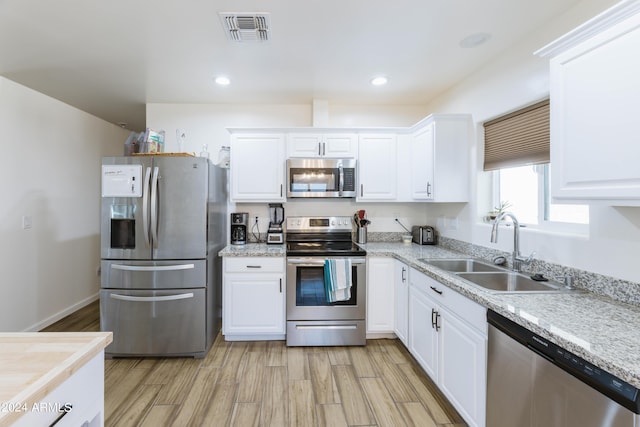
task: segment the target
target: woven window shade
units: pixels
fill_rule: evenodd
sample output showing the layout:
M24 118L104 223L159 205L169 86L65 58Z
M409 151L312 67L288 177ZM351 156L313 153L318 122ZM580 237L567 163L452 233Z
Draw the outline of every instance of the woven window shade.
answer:
M546 100L488 122L484 123L485 133L484 170L486 171L509 167L522 166L532 164L550 163L549 99Z

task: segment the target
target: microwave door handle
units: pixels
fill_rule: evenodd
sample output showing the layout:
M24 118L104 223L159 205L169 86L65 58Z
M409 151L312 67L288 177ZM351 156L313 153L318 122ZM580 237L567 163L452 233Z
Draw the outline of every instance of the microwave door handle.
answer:
M341 164L339 167L339 196L342 196L344 189L344 170Z
M145 174L143 185L142 215L143 225L143 232L145 240L146 246L148 247L150 246L149 213L149 196L150 186L151 168L147 166Z
M153 243L153 247L157 247L158 239L158 181L159 167L154 167L151 189L151 230Z

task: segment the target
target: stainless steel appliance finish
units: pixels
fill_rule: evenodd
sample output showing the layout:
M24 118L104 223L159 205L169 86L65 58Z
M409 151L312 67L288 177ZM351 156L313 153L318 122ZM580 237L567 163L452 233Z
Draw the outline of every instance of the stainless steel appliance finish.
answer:
M249 214L244 212L238 213L231 213L230 238L230 243L234 245L242 245L246 244L248 232L248 226Z
M287 289L287 346L319 346L366 345L366 252L352 242L350 217L289 217L287 221ZM326 259L343 259L348 258L351 263L352 280L351 297L348 301L327 302L324 287L324 267Z
M412 242L422 245L435 245L437 242L437 236L435 228L431 226L412 226Z
M205 158L157 156L104 157L102 169L101 278L100 304L101 308L101 331L113 331L113 342L104 350L107 356L185 356L204 357L221 325L221 261L217 254L226 244L227 216L226 170L215 166Z
M292 198L356 198L356 159L322 159L316 158L310 159L294 158L287 160L287 197Z
M640 425L640 404L638 389L575 355L490 310L488 314L489 328L487 401L487 427L628 427Z

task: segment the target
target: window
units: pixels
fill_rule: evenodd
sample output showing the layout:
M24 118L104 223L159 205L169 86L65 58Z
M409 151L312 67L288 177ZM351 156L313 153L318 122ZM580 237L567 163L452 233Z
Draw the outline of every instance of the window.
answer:
M489 121L484 123L485 146L484 151L484 171L493 171L493 206L497 208L501 207L514 213L520 223L547 229L551 228L563 231L586 232L585 224L589 222L589 211L587 205L564 205L551 203L550 190L550 133L549 100L547 99Z
M507 210L513 212L522 224L538 226L542 228L551 228L572 231L578 231L580 226L572 226L568 224L589 224L589 210L587 205L571 205L551 203L550 190L550 163L545 164L521 166L499 169L494 172L494 206L498 207L503 203L507 205Z

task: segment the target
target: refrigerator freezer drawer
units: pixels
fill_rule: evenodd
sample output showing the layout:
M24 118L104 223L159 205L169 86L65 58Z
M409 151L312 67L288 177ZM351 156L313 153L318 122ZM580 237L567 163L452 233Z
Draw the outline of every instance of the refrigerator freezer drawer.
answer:
M100 301L101 331L113 331L113 341L105 350L106 356L167 356L190 355L197 357L203 357L206 351L206 289L181 289L177 290L136 291L128 290L100 290Z
M147 261L101 260L101 288L106 289L170 289L205 288L207 279L206 268L207 264L205 260L177 261Z

